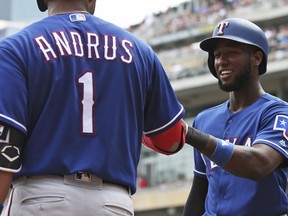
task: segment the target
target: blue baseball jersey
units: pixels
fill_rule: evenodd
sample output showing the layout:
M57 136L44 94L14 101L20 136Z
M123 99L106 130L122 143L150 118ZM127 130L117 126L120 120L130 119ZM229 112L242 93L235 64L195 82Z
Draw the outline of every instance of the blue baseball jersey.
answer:
M242 216L250 216L255 215L268 216L277 215L288 212L288 199L285 191L288 177L287 160L270 174L259 181L255 181L235 176L229 173L211 161L194 148L194 157L195 163L194 174L201 177L205 177L209 180L208 192L205 203L206 211L205 216L219 215L224 216L229 216L233 215ZM252 105L237 113L233 114L228 108L229 100L220 105L205 110L198 115L193 123L194 127L202 131L237 145L251 146L259 144L265 144L280 152L288 160L288 108L287 103L267 93L266 93Z
M141 147L141 139L143 131L148 135L154 135L162 132L171 127L186 114L182 106L178 101L164 70L157 57L150 46L127 31L92 15L76 13L51 16L32 24L16 34L0 42L0 121L7 123L17 128L27 135L27 139L22 156L22 167L15 177L49 174L72 174L78 171L89 172L109 181L130 186L133 194L136 189L136 173Z

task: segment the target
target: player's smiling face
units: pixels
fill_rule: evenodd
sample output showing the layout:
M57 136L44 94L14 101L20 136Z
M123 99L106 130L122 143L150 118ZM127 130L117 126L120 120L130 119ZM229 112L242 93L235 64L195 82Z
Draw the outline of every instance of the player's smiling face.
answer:
M216 44L214 51L214 56L215 60L214 62L214 66L216 70L218 78L218 82L221 89L227 92L239 90L247 84L249 79L252 72L251 61L253 54L252 50L249 46L242 43L224 39L219 39Z

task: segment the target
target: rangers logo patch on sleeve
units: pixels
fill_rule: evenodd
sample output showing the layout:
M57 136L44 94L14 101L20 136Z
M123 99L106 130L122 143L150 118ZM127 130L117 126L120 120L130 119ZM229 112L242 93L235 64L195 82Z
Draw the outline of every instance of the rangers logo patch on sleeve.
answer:
M283 135L286 139L287 141L288 139L288 117L284 115L277 115L275 121L273 130L279 130L283 131Z

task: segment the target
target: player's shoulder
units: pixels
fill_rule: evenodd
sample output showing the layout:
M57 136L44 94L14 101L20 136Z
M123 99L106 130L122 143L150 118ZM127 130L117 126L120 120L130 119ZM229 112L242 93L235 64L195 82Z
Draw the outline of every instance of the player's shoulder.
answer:
M13 53L18 50L19 50L20 46L24 45L23 44L20 31L5 38L0 41L0 48L3 52L5 49L5 52L13 52Z
M121 40L125 39L125 38L148 47L150 47L150 45L145 41L141 38L135 34L129 31L128 29L124 28L121 27L115 24L108 21L102 19L98 17L92 16L90 20L89 21L93 22L98 26L99 26L100 31L104 34L106 33L115 35L116 33Z
M133 49L137 51L135 53L142 54L137 56L145 57L149 57L149 61L151 59L155 59L156 54L150 45L140 37L137 35L131 32L127 29L121 27L113 23L95 16L90 16L90 14L87 18L88 23L90 23L92 27L95 26L94 29L96 29L97 34L102 35L109 35L116 36L116 40L117 40L119 44L122 43L129 43L133 48Z
M0 41L0 46L1 48L14 49L13 45L17 46L19 45L23 45L25 40L26 42L27 40L28 36L33 34L33 31L35 31L37 25L43 28L44 25L40 24L38 20L37 22L30 24L26 26L20 30L6 37Z
M288 107L288 102L287 102L280 98L276 96L272 95L268 93L265 93L261 98L263 102L263 105L267 104L265 105L268 107L276 106L279 107L283 107L287 109L288 108L287 105Z
M269 117L277 115L283 115L288 116L288 103L280 98L276 96L266 93L259 99L254 107L257 111L257 113L263 117L264 120L265 118L266 117L264 116Z
M195 120L200 120L211 119L212 117L215 118L222 116L226 113L228 108L229 102L229 100L227 100L217 105L212 106L205 109L199 112L196 116Z
M229 104L229 100L227 100L219 104L209 107L205 109L200 112L199 112L198 116L201 115L213 114L213 113L215 114L216 113L228 111L227 110Z

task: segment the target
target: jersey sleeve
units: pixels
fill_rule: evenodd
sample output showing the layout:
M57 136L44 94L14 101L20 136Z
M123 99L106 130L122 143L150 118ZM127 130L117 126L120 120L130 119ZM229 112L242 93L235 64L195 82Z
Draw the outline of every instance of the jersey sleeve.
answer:
M151 72L148 79L148 97L146 101L145 108L145 112L144 135L155 135L160 133L170 128L174 125L184 116L185 112L184 108L178 101L174 91L164 69L156 55L154 53L153 58L153 63L151 66Z
M23 68L21 68L21 62L15 53L7 49L0 46L0 78L1 76L0 83L0 121L7 123L11 126L16 128L25 133L26 133L25 121L27 110L27 94L26 81L25 77L23 73Z
M253 145L260 144L264 144L268 145L278 151L285 156L287 160L286 164L288 164L288 111L288 107L283 105L273 105L275 106L269 108L265 113L265 114L261 123L260 129L254 142L253 141Z
M197 150L194 147L193 151L194 155L194 175L204 178L206 178L206 164L204 158L203 158L201 153Z

